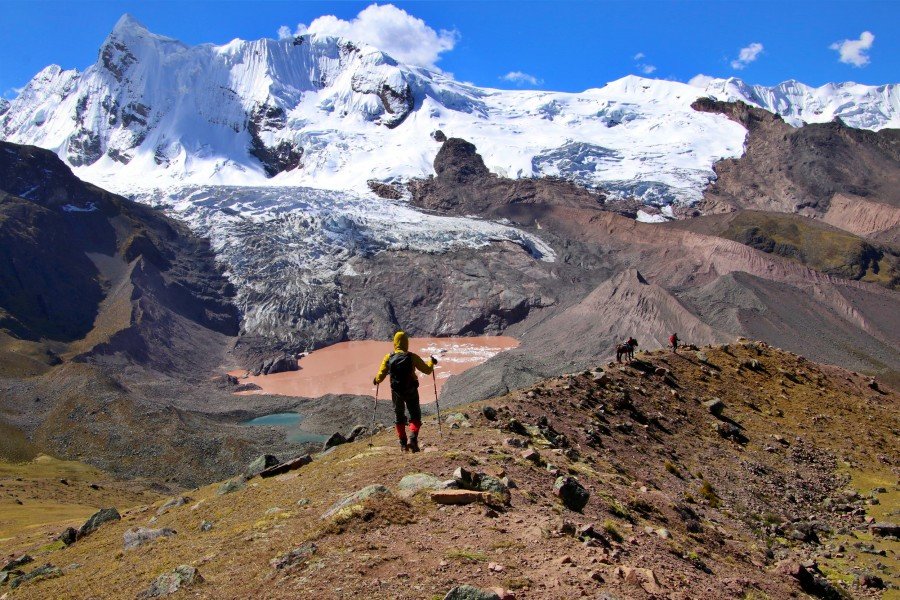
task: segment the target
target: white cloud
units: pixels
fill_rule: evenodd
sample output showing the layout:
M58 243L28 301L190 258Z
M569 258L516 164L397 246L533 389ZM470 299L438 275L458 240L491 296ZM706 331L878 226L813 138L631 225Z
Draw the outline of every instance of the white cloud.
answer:
M633 60L638 63L637 67L643 74L647 75L651 74L657 70L656 66L651 64L638 62L646 57L645 53L639 52L633 56Z
M499 79L513 83L519 86L529 85L533 86L537 86L543 83L543 80L538 78L533 75L519 71L512 71L502 76Z
M745 47L740 50L738 58L730 62L733 69L741 70L757 59L759 55L765 49L762 43L754 42Z
M286 26L281 26L278 30L279 39L283 39L307 33L312 33L345 37L352 40L369 44L388 54L401 62L433 68L442 54L453 49L459 38L459 33L455 30L443 30L436 31L419 18L415 17L391 4L382 5L372 4L364 9L354 18L348 21L332 15L319 16L308 25L301 23L293 30Z
M688 84L692 86L705 89L709 83L715 80L715 78L711 76L703 74L697 74L688 81Z
M872 47L875 37L870 31L863 31L858 40L844 40L831 44L830 49L839 51L839 58L840 62L852 65L856 67L862 67L869 64L870 60L867 51Z

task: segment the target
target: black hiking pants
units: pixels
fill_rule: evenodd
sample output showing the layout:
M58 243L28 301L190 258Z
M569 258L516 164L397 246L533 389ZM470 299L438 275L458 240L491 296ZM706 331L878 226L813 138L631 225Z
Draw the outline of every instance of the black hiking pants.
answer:
M409 416L409 422L416 424L417 426L421 424L421 414L419 394L417 389L413 389L408 391L400 392L392 389L392 400L395 412L395 425L407 425L406 413L408 410Z

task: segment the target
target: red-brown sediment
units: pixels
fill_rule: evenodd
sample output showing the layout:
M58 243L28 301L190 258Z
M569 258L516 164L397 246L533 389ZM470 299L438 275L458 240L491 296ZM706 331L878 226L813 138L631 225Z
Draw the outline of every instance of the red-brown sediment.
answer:
M390 341L352 341L339 343L313 352L299 360L300 370L242 379L241 383L254 383L262 389L243 394L263 393L314 398L329 394L343 394L374 395L375 391L372 381L385 355L393 350ZM410 338L410 350L425 358L432 354L440 360L435 370L438 392L449 378L483 362L498 353L518 346L519 342L513 338L504 336L433 338ZM434 403L434 388L420 372L420 397L423 404ZM385 381L379 394L386 398L389 394L389 384ZM246 371L231 371L232 375L241 377Z

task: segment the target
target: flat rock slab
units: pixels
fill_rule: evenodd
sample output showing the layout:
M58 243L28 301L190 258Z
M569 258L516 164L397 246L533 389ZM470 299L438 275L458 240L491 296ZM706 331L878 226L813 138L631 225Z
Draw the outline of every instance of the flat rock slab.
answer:
M487 494L483 492L467 490L451 490L439 490L431 492L431 500L438 504L453 505L459 505L468 504L476 502L483 502Z
M266 478L285 473L298 469L312 462L312 458L308 453L281 464L268 468L260 472L259 477Z

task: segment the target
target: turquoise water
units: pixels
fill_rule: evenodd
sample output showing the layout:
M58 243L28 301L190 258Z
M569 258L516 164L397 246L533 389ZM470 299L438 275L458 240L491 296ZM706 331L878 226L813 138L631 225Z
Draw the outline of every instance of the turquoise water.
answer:
M299 413L276 413L252 419L240 424L251 426L279 426L288 427L297 425L302 422L303 418Z
M286 428L288 431L287 439L291 442L296 443L322 443L327 440L328 436L305 431L299 428L299 426L303 419L302 415L295 413L275 413L246 421L240 424L248 426L277 426Z

